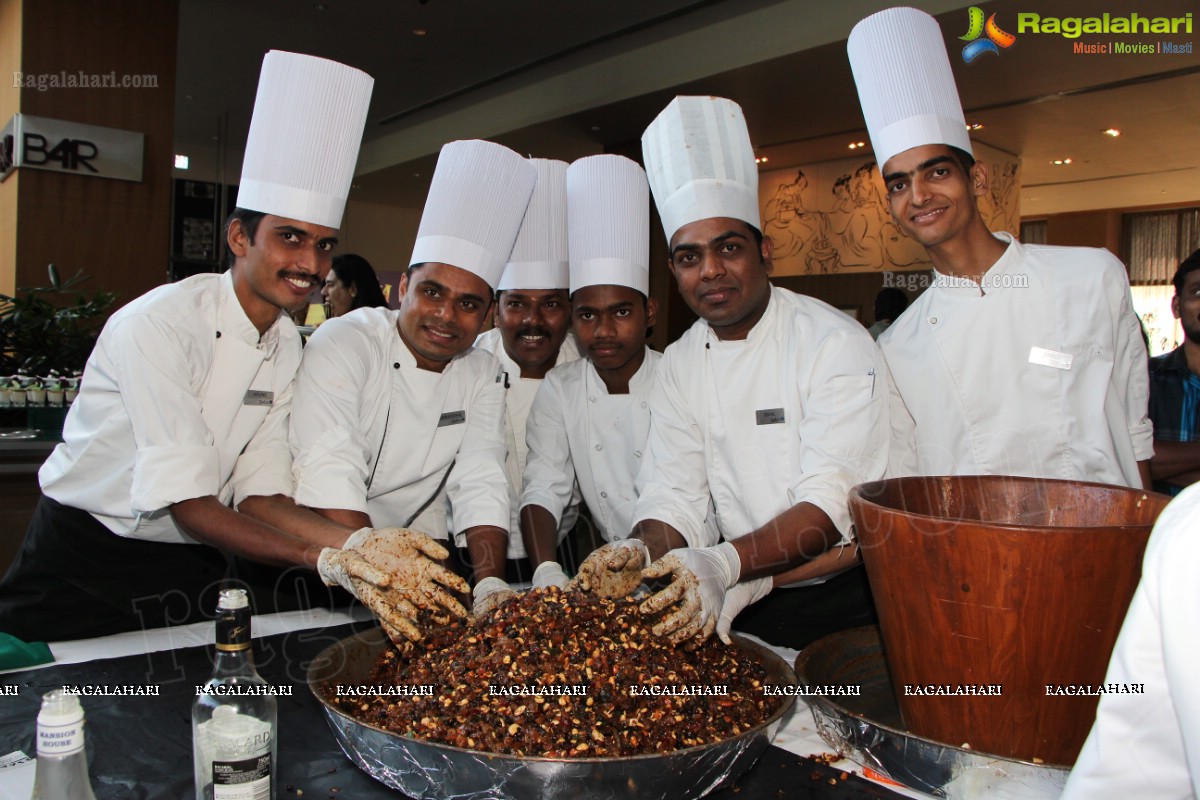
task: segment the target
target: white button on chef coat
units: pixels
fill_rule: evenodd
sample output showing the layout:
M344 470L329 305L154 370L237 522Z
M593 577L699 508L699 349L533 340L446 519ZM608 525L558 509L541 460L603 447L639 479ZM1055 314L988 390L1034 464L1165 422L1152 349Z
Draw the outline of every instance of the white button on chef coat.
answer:
M1200 587L1194 574L1200 558L1200 486L1192 486L1179 495L1162 513L1146 548L1141 579L1120 632L1105 679L1105 684L1139 684L1145 693L1112 693L1101 696L1094 725L1066 784L1062 800L1125 800L1129 798L1194 798L1200 795L1200 685L1196 679L1196 665L1200 663L1200 637L1196 637L1196 620L1200 614Z
M509 483L512 514L510 522L507 558L519 559L527 556L520 532L519 518L521 482L528 452L526 441L527 420L536 394L543 380L520 378L520 366L510 358L504 349L502 335L497 327L478 335L475 346L494 355L499 363L500 382L506 386L505 434L506 450L505 471ZM561 519L558 530L558 541L562 541L577 522L580 495L576 492ZM560 365L572 362L581 357L573 334L568 332L560 348L555 364ZM446 508L448 524L453 528L453 509ZM458 541L459 547L465 547L465 538Z
M108 321L88 361L79 394L65 421L63 439L38 472L44 494L65 505L88 511L115 534L159 542L195 543L172 519L167 508L175 502L214 495L224 504L235 504L252 495L292 494L287 432L292 380L300 360L300 339L290 319L283 314L261 338L235 296L231 273L198 275L154 290L124 306Z
M636 497L635 478L641 465L640 450L644 447L650 428L650 414L643 400L650 396L661 354L646 348L644 361L630 381L629 394L611 395L590 361L583 359L551 370L539 391L531 412L527 436L529 458L525 470L521 506L539 505L558 519L569 505L574 487L578 487L605 542L629 536Z
M1152 429L1147 414L1148 390L1147 356L1136 315L1132 312L1126 271L1119 261L1105 250L1023 245L1004 232L995 234L1008 248L984 277L984 289L941 275L878 340L904 404L915 422L916 468L920 474L1000 474L1090 481L1140 487L1137 462L1152 456ZM1039 361L1053 360L1059 368L1030 358L1035 347L1052 353Z
M297 379L291 429L297 504L367 512L374 526L410 526L444 540L448 533L442 508L434 502L444 484L459 531L484 524L507 529L511 514L504 471L504 388L496 381L497 365L491 354L473 348L449 362L442 373L421 369L397 332L398 310L365 308L323 324L309 341Z
M704 513L711 496L720 533L726 541L750 533L797 503L809 502L824 510L847 542L852 528L846 498L853 485L882 477L887 463L890 435L883 358L864 328L827 304L773 286L766 312L745 340L722 342L701 319L664 352L651 402L651 422L646 461L638 477L640 492L633 521L656 519L676 527L691 547L717 544L715 537L705 534Z

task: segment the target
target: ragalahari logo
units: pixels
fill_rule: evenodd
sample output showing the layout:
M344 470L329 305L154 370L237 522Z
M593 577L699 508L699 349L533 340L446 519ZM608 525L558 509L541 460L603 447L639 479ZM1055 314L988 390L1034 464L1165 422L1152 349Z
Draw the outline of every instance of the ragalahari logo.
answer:
M988 52L999 55L1000 49L1007 49L1016 41L1016 37L1000 28L996 23L994 13L986 21L983 10L974 6L969 9L969 31L959 39L968 42L962 53L964 61L969 64L982 54ZM985 33L987 38L981 38Z

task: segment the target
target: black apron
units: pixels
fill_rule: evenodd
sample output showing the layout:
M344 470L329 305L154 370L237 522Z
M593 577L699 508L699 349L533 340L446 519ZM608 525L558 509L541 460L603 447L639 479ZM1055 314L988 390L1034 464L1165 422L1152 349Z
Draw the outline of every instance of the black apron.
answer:
M27 641L63 641L188 623L211 619L226 572L226 560L220 551L207 546L144 541L114 534L86 511L63 505L42 495L17 557L0 584L0 630Z

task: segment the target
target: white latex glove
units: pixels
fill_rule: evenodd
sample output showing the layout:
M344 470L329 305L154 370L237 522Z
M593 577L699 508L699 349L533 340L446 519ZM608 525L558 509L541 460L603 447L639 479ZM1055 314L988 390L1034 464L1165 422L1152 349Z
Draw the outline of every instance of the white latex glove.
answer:
M633 593L642 582L642 570L650 565L649 551L640 539L630 538L608 543L589 554L581 566L577 575L570 583L570 587L592 592L603 598L624 598Z
M446 549L423 533L414 530L393 528L379 529L363 528L351 535L341 548L324 548L319 556L318 571L326 585L340 585L366 605L378 618L390 638L398 644L405 639L418 640L423 637L416 625L417 611L422 608L443 609L463 618L467 616L466 610L446 589L466 593L469 587L463 579L435 561L449 557Z
M734 619L740 612L750 605L767 596L773 588L773 582L771 576L763 578L740 582L726 592L717 623L716 632L720 639L727 644L732 644L730 636L731 626Z
M478 582L473 591L473 614L477 619L487 615L517 595L507 582L497 577L487 577Z
M532 589L544 589L552 587L556 587L562 590L567 590L569 580L562 568L556 561L545 561L538 566L532 577Z
M732 544L725 542L712 547L700 548L682 548L673 550L642 572L645 578L661 578L671 574L671 584L641 603L640 608L645 615L664 612L665 616L651 629L656 635L665 636L676 645L692 638L697 645L707 640L713 633L720 615L727 591L737 583L741 569L740 557Z

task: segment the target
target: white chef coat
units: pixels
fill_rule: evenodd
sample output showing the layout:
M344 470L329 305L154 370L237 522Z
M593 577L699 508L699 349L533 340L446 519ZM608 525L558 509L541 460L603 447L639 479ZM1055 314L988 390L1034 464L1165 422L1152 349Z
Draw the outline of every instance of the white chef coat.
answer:
M1062 800L1127 800L1132 797L1177 800L1200 797L1200 685L1196 678L1200 655L1200 638L1196 634L1196 621L1200 616L1200 584L1196 580L1196 565L1200 563L1200 486L1192 486L1179 495L1162 513L1149 540L1143 563L1142 579L1134 595L1108 667L1105 683L1136 683L1144 686L1144 694L1105 693L1099 703L1096 720L1066 785Z
M287 432L293 380L301 355L300 338L290 318L283 313L261 338L235 296L231 272L199 275L155 289L124 306L108 320L88 361L78 396L66 417L63 439L38 473L43 493L62 504L87 511L115 534L164 543L196 543L171 519L170 504L209 495L234 506L250 495L292 494Z
M847 543L852 529L846 496L853 485L881 478L887 464L890 437L884 360L864 327L826 303L772 286L767 310L744 341L720 341L705 321L699 319L679 341L666 348L652 395L649 460L638 475L639 495L633 521L657 519L676 527L690 546L710 546L718 543L703 522L711 498L720 535L727 541L748 534L797 504L809 501L827 514Z
M519 559L527 556L520 532L519 517L522 477L528 455L527 436L527 421L535 398L543 379L520 378L520 367L505 351L501 331L494 327L478 336L474 346L493 354L499 363L500 381L506 388L505 436L507 451L505 469L509 484L512 513L507 558ZM557 539L561 542L574 526L578 517L579 495L577 491L560 520ZM561 346L555 362L557 366L580 360L580 354L573 333L568 332ZM446 514L452 525L453 515L449 507Z
M634 482L642 463L650 426L650 398L660 354L646 347L644 361L630 380L628 394L611 395L590 360L583 359L552 369L542 384L531 411L527 436L529 454L524 473L521 507L538 504L559 520L579 491L587 504L593 520L605 542L627 538L632 528L632 517L637 496Z
M367 513L375 526L414 527L440 540L448 537L443 505L434 502L443 486L454 509L456 532L483 525L508 529L510 505L504 470L504 388L497 380L497 363L490 353L473 348L449 361L442 373L421 369L397 330L399 310L364 308L323 323L308 341L297 377L290 432L298 504L311 507L348 509Z
M935 281L878 340L902 400L915 423L916 469L919 474L995 474L1091 481L1141 488L1137 462L1152 456L1152 427L1147 415L1148 391L1147 354L1131 304L1126 270L1114 256L1100 249L1023 245L1004 232L995 234L1008 247L984 277L984 289L935 273Z

